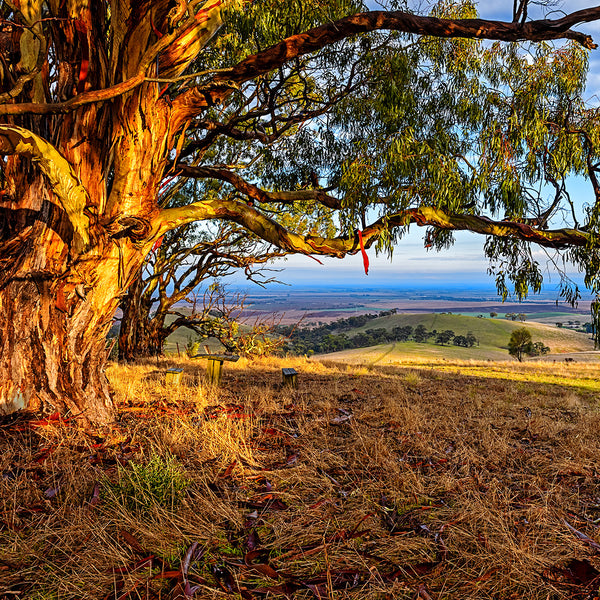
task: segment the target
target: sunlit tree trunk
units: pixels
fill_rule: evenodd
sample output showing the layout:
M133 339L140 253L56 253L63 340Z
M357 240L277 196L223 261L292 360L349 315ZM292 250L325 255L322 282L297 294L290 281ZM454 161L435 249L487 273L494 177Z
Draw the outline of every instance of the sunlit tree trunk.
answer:
M115 411L104 372L106 361L106 337L121 298L139 271L150 246L151 222L156 210L155 198L164 167L165 122L161 122L155 94L145 96L134 94L125 102L116 125L102 127L103 121L93 105L68 119L55 146L47 146L42 139L21 128L7 128L2 144L15 146L20 152L6 160L5 174L11 197L2 197L0 206L4 219L4 227L0 232L0 340L2 351L0 359L0 414L8 414L18 410L53 411L76 418L88 426L105 427L114 421ZM121 149L111 164L105 149L94 137L113 134ZM79 128L84 139L75 146L71 134ZM154 112L153 126L141 116L145 110ZM112 180L107 182L104 176L108 171Z
M85 291L84 286L77 290L69 285L56 285L42 278L11 281L0 293L0 338L2 342L0 364L0 412L7 413L23 409L36 410L40 409L57 410L66 415L76 416L85 422L106 425L114 419L113 404L109 394L104 368L106 361L106 334L110 326L117 302L118 293L116 278L102 277L97 283L103 288L100 294L97 289ZM105 275L116 270L106 261L104 265Z

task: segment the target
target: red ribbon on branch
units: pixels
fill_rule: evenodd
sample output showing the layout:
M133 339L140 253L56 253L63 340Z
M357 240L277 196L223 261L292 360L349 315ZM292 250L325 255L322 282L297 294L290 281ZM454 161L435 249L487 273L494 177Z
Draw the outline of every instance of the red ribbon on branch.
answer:
M365 249L364 244L362 232L361 230L358 230L358 235L361 253L362 255L365 274L368 275L369 263L369 259Z
M152 247L152 251L155 252L159 249L162 243L163 239L164 236L160 236L155 242Z

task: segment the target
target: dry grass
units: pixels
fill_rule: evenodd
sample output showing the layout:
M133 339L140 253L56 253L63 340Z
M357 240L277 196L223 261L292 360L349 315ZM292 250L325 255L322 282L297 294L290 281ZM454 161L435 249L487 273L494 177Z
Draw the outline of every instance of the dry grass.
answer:
M595 599L600 585L600 491L597 483L600 470L598 393L580 380L598 381L599 369L591 365L516 365L472 362L380 367L272 359L226 365L222 386L217 390L204 385L202 364L171 360L131 367L113 366L109 370L121 416L120 429L109 439L90 439L68 423L7 420L0 424L0 598L55 599L170 599L190 597L196 585L195 598L450 599ZM294 365L299 372L299 391L280 388L280 367ZM185 370L181 387L166 388L161 370L176 364ZM143 511L135 503L135 478L144 477ZM186 553L195 542L200 558L186 561ZM160 464L166 465L157 478L147 471Z

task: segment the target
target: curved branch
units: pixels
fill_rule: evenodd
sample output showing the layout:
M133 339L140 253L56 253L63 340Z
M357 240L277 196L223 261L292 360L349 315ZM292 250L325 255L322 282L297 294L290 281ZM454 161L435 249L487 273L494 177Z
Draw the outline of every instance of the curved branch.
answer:
M87 191L79 181L69 163L59 152L56 148L42 138L28 130L17 126L0 124L0 154L5 155L17 154L29 158L36 163L47 178L53 191L67 214L74 230L74 238L73 242L75 252L79 252L89 245L89 220L84 212L89 199Z
M34 103L0 104L0 115L45 114L53 114L68 113L82 106L98 102L103 102L124 94L134 89L145 82L143 72L123 82L101 90L91 91L80 94L64 102L52 103Z
M354 254L361 250L358 232L352 235L327 238L311 235L299 235L289 230L252 207L240 202L223 200L208 200L181 207L163 210L157 223L155 237L159 236L172 229L198 220L219 219L234 221L270 243L288 252L325 255L341 258L348 254ZM556 249L590 245L590 236L585 232L571 229L549 230L537 229L529 225L512 221L494 221L484 216L448 214L438 208L424 206L417 208L409 209L381 218L361 231L365 249L372 246L385 231L415 223L420 226L430 226L448 230L464 230L497 237L511 237Z
M212 79L208 85L194 88L179 97L174 104L188 117L199 110L223 100L239 85L283 65L293 59L316 51L341 40L359 34L379 30L397 31L404 33L449 38L459 37L505 41L539 41L559 39L572 39L589 49L597 48L591 36L569 29L575 25L600 19L600 6L574 12L556 20L539 20L521 23L479 19L446 19L420 16L399 11L377 11L355 14L290 37L275 45L245 59L230 69L222 71Z
M459 214L449 214L437 208L424 206L419 208L406 211L410 220L420 226L432 226L441 229L470 231L475 233L497 237L518 239L553 249L569 248L574 246L585 247L590 245L591 239L588 233L580 230L567 228L554 230L544 230L525 223L513 221L495 221L484 216ZM392 227L401 225L395 215L389 219Z
M300 201L316 201L325 206L334 209L342 208L342 201L320 190L274 191L268 192L249 182L229 170L210 167L185 165L180 163L174 168L178 174L186 177L205 178L215 179L229 183L238 191L255 200L262 203L279 203L290 204Z

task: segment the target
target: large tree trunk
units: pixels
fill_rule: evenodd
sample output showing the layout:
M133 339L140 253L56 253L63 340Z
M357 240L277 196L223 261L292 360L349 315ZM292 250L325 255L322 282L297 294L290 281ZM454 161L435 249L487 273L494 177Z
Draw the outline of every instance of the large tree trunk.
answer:
M119 360L131 362L137 359L158 356L162 355L165 341L168 333L164 328L164 315L151 316L152 303L144 294L144 283L141 273L130 287L120 306L122 313L119 335Z
M107 358L106 336L110 328L121 296L132 276L139 269L144 255L129 239L102 239L73 265L64 264L59 276L47 271L32 272L28 267L26 275L20 276L18 272L4 273L6 277L0 281L0 415L22 410L49 412L59 411L61 415L74 417L88 427L105 428L115 420L115 411L104 372ZM45 251L45 264L52 263L50 249L57 247L51 244L44 250L36 247L36 262L41 262ZM30 265L32 257L29 252L24 262Z
M7 414L19 410L57 410L64 415L76 417L85 423L106 426L114 420L114 409L104 371L106 359L106 336L114 309L114 301L106 303L101 315L91 301L77 296L67 299L64 288L58 286L53 290L48 281L13 281L0 292L0 337L2 344L0 362L0 414Z
M77 233L64 209L56 203L52 188L32 169L22 177L16 177L15 196L19 202L4 203L0 208L4 226L0 230L0 416L22 410L58 413L75 418L88 428L105 428L115 420L115 411L104 372L107 357L106 338L121 296L140 267L148 245L141 240L147 235L148 219L124 217L103 223L91 216L88 241L76 240ZM78 242L84 250L74 250Z
M87 427L105 428L115 420L115 411L104 372L107 356L105 339L122 296L140 270L144 257L152 246L153 218L157 212L156 198L166 159L164 155L167 122L157 108L155 84L146 98L142 89L124 99L122 105L88 106L65 116L54 147L39 135L21 127L5 126L0 132L0 150L9 154L3 171L10 189L0 199L0 415L22 410L52 412L75 417ZM112 138L119 149L113 156L105 138ZM120 116L116 123L107 117L111 110ZM152 122L142 117L152 113Z

